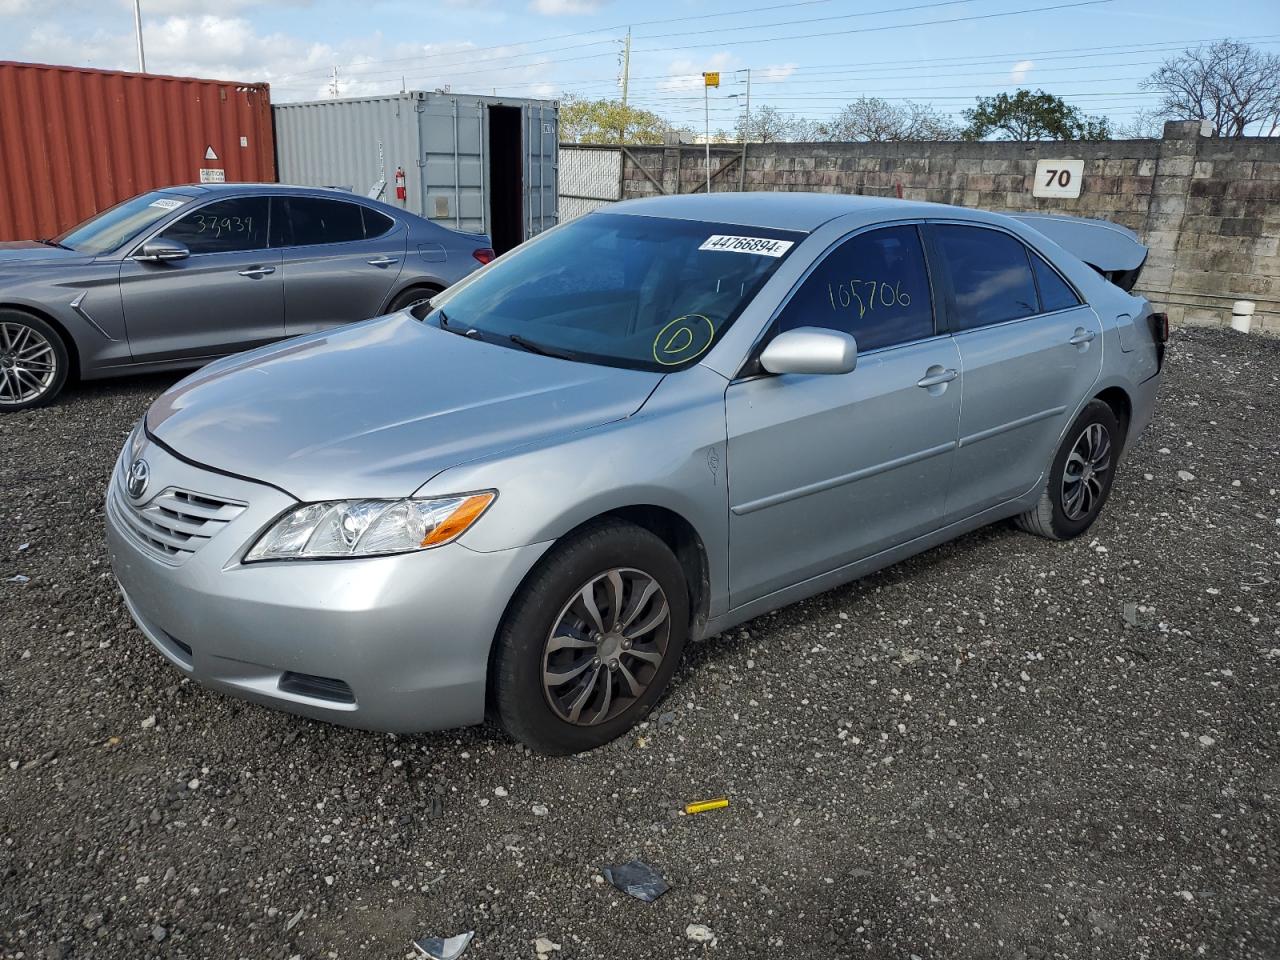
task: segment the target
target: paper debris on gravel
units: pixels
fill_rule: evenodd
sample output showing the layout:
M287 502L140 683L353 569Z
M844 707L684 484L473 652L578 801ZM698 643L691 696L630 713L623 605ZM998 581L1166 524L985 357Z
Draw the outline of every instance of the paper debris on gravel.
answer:
M414 946L421 955L432 960L455 960L462 955L475 935L475 931L469 931L449 938L427 937L414 941Z
M652 902L665 893L669 888L663 877L653 868L637 859L627 863L603 868L603 873L606 879L621 891L645 902Z

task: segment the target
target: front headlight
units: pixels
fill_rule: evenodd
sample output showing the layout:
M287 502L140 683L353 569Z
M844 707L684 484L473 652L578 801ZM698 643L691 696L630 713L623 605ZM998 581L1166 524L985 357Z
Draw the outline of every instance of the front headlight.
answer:
M244 563L270 560L323 559L388 555L436 547L455 540L484 513L497 496L492 490L479 493L432 499L368 500L325 502L301 505L281 516L258 540L245 556Z

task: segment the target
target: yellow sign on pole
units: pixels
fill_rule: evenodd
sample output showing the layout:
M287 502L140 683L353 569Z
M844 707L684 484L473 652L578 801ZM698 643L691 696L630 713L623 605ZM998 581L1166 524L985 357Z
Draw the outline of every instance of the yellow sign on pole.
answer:
M707 87L714 87L718 88L720 84L720 73L718 72L704 72L703 75L706 88Z

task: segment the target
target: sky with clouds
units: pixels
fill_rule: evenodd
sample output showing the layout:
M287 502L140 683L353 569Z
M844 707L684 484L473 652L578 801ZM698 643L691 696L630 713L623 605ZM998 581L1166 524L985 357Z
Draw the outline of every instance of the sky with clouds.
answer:
M642 3L607 0L287 0L141 0L148 68L151 72L270 82L276 102L328 97L334 65L342 96L450 86L454 91L556 98L568 93L589 97L617 97L624 35L632 28L630 100L681 123L702 124L702 70L722 71L722 87L711 92L711 125L732 128L745 92L745 68L751 68L753 105L770 104L785 112L822 119L861 94L933 103L945 112L957 112L978 96L1029 85L1055 92L1088 111L1124 121L1152 99L1138 85L1163 57L1181 46L1230 34L1280 52L1280 4L1273 0L1223 0L1210 6L1189 0L885 0L652 0ZM0 58L131 70L136 67L132 0L0 0Z

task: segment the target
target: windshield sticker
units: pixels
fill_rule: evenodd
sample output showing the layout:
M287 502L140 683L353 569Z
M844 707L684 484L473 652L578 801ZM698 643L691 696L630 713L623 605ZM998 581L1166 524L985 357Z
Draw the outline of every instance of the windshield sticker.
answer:
M698 249L722 252L731 252L752 254L777 258L785 254L794 242L767 238L721 235L713 235L703 242Z
M163 198L155 200L148 206L169 210L176 209L182 206L186 201L178 199Z
M654 340L653 353L655 361L662 365L677 365L698 357L710 347L715 335L715 329L710 319L703 315L694 314L680 317L666 324L658 333Z

